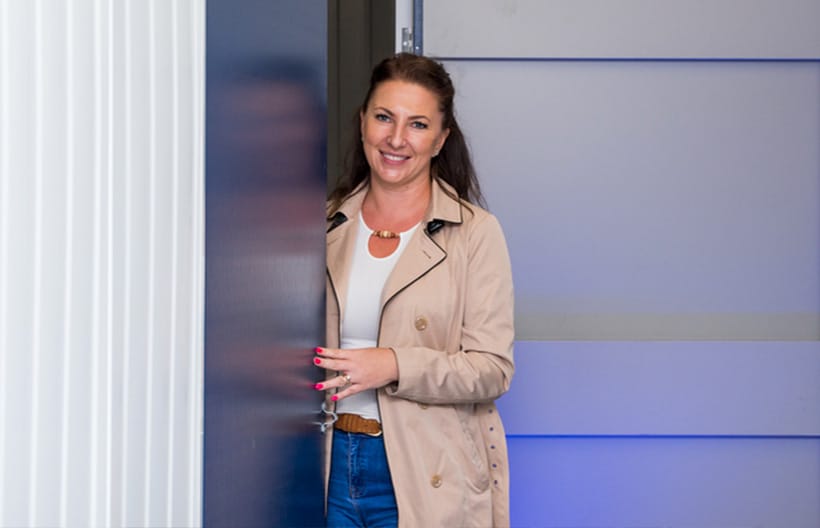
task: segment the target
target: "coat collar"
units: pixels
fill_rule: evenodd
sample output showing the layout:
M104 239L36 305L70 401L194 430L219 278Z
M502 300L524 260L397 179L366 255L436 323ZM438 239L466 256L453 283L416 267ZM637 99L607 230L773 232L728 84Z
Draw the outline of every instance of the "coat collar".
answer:
M437 178L433 178L432 182L431 203L425 218L428 223L432 221L442 221L455 224L462 223L463 206L460 200L456 199L457 194L454 188L444 181Z
M457 194L454 188L444 181L434 177L432 180L431 201L423 219L424 228L430 230L430 223L443 222L455 224L463 223L463 205L461 201L455 198ZM368 182L364 181L357 186L348 196L335 213L327 218L328 224L328 233L332 232L337 227L348 220L357 216L361 208L369 187Z
M458 196L451 186L437 178L433 178L430 204L422 222L422 226L412 237L383 288L382 307L394 296L428 272L446 258L446 251L433 239L434 233L447 224L460 224L463 220L463 204L452 196ZM328 217L327 250L327 271L338 302L340 311L344 309L348 280L358 225L358 215L368 188L367 182L363 182L347 197L335 214Z

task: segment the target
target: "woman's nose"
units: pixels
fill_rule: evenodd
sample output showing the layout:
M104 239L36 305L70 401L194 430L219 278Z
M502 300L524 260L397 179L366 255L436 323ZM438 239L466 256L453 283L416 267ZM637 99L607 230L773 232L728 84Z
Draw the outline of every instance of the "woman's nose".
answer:
M388 137L388 144L393 148L399 148L404 145L404 141L403 128L399 126L394 126L391 131Z

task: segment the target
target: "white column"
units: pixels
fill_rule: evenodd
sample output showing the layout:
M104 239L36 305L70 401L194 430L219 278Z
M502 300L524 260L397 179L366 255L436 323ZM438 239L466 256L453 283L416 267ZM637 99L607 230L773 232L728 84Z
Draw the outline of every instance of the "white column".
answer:
M204 0L122 2L113 0L3 0L0 4L0 526L196 526L201 524L201 466L203 319Z

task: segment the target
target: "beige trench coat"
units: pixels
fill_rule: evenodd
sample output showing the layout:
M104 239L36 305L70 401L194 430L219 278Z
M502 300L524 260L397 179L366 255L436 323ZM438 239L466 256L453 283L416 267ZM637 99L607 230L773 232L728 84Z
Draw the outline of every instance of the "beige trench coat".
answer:
M397 501L399 527L509 527L509 479L505 433L493 401L508 390L513 373L513 289L508 252L501 228L494 216L475 206L462 204L444 193L447 184L434 178L430 208L384 286L378 345L393 348L398 364L399 382L377 390L384 435L385 447ZM360 209L367 189L363 184L345 201L334 220L329 218L327 240L327 346L335 348L339 345L340 320L345 298ZM327 483L332 435L327 432L325 478Z

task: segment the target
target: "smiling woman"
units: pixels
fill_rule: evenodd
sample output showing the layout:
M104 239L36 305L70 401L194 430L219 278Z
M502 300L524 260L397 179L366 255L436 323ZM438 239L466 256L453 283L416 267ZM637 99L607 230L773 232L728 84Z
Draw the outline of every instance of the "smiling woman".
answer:
M367 225L380 226L374 232L369 244L370 253L377 257L386 257L399 247L399 232L406 231L419 222L429 199L431 162L445 142L450 129L443 128L443 116L434 93L420 85L398 80L384 82L375 89L366 108L360 115L362 142L365 156L370 167L370 186L376 191L369 194L363 205L362 216ZM393 196L403 196L403 206L396 211L377 203L381 192Z
M328 201L327 268L327 347L317 348L314 363L328 373L314 388L326 393L325 407L334 419L326 442L327 522L328 526L509 526L507 461L504 431L493 400L508 390L513 372L513 295L510 265L505 241L497 219L481 208L482 198L465 140L453 115L454 89L449 76L440 63L416 55L400 54L382 61L372 73L370 88L359 111L359 135L352 148L349 168Z
M373 94L367 108L361 115L361 132L365 155L371 169L371 185L379 185L392 189L422 184L426 186L429 178L431 161L442 147L450 130L443 128L443 116L434 93L419 85L403 81L389 81L380 84Z

